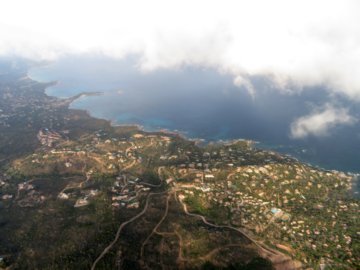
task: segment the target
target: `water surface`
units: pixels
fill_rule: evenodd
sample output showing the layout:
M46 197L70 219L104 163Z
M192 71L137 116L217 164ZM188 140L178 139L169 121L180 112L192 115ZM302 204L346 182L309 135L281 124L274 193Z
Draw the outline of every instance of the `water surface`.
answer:
M360 172L360 124L334 128L329 136L319 138L311 137L301 140L290 139L290 125L296 118L308 114L314 106L321 106L332 99L322 87L306 89L299 94L286 94L272 87L266 78L256 77L251 78L258 91L254 99L245 90L234 86L232 77L220 73L216 70L193 66L182 67L175 70L160 70L144 73L139 70L137 57L131 57L121 60L116 60L100 56L86 56L67 57L45 67L31 69L30 77L42 81L58 81L57 85L46 90L48 94L60 97L68 97L84 91L105 92L100 96L84 97L75 101L70 107L88 110L93 116L108 119L117 124L139 124L149 131L163 128L182 131L189 137L203 138L209 141L223 139L244 138L259 141L261 146L293 155L303 160L325 168L356 172ZM349 107L352 115L360 116L360 109L356 105L340 99L340 105Z

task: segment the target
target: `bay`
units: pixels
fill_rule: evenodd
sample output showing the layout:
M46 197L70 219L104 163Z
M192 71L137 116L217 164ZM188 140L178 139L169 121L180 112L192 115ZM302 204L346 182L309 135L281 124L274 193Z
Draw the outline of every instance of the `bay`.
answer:
M115 124L138 124L149 130L167 129L179 131L191 138L202 138L208 141L241 138L259 141L259 146L292 155L306 162L326 168L360 173L360 126L358 122L354 125L334 127L327 137L310 137L299 140L292 139L290 135L290 125L297 118L307 114L314 108L330 102L332 98L322 86L314 87L292 94L276 89L266 77L250 77L256 89L256 94L253 98L246 90L233 85L233 78L214 69L188 65L172 69L161 69L153 71L142 71L139 67L139 59L136 55L120 59L114 59L101 55L81 55L64 57L49 65L31 69L29 75L34 79L40 81L58 81L56 85L47 89L47 94L59 97L69 97L85 91L104 92L101 96L82 97L71 104L72 108L87 110L93 116L110 120ZM352 115L359 116L360 110L356 104L340 98L341 106L346 106Z

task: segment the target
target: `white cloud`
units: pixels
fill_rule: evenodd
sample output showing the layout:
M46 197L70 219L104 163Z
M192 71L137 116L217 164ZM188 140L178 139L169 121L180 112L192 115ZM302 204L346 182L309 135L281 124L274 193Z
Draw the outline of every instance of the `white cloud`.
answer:
M250 80L243 76L239 75L235 77L233 82L234 82L235 85L239 87L245 87L247 90L250 96L254 99L255 97L256 91L253 85Z
M176 0L172 1L158 0L147 1L135 0L129 1L107 0L52 0L13 0L0 2L0 54L14 54L39 59L53 59L64 54L75 53L100 52L113 57L122 57L130 52L141 55L139 67L145 71L149 71L159 68L176 68L185 64L193 64L217 68L221 71L234 76L234 82L247 87L251 94L255 91L246 76L259 75L269 76L278 87L287 89L290 85L300 87L325 84L331 92L340 93L351 99L360 101L360 2L356 0L298 0L294 1L282 0L235 0L224 1L220 0Z
M340 125L350 125L354 124L357 120L353 116L349 115L348 110L343 108L337 108L329 104L325 106L320 110L315 110L310 114L299 118L294 121L291 125L291 137L297 139L304 138L311 135L314 136L325 136L329 134L329 130L334 127Z

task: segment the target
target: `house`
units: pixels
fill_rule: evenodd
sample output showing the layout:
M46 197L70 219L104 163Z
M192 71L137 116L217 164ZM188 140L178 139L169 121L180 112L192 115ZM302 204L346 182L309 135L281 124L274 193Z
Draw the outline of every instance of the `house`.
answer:
M134 209L140 208L139 207L139 202L134 202L132 203L127 205L127 208Z
M115 202L111 204L112 206L117 208L121 206L120 205L118 202Z
M69 197L70 196L65 193L61 192L60 194L59 192L58 198L61 199L68 199Z
M7 194L6 194L2 196L2 199L5 200L12 199L13 197L13 195Z
M134 133L133 138L138 139L142 138L145 136L141 134L135 134Z
M166 183L169 184L172 182L173 182L173 178L168 178L167 180L166 178Z
M77 200L74 206L74 207L78 208L76 207L80 207L85 206L89 204L89 200L88 202L87 198L81 198Z
M277 208L271 208L271 210L272 214L276 215L277 214L281 212L282 212L282 210Z

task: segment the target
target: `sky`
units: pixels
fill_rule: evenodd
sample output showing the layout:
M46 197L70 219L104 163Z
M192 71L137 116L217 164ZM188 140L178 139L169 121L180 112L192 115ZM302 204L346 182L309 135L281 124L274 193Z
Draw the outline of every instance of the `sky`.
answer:
M360 104L360 1L356 0L271 0L231 1L193 0L153 1L85 0L12 0L0 2L0 55L18 56L38 60L55 60L66 55L90 53L100 53L110 57L121 59L132 53L139 56L138 67L142 72L149 72L160 69L178 69L187 65L210 67L233 77L233 83L241 89L245 89L254 99L259 94L252 82L251 77L262 76L268 78L269 85L287 95L295 95L322 85L327 91L330 101L310 110L308 114L294 120L291 126L291 135L295 140L311 136L326 136L335 126L352 125L359 120L338 100L343 99Z

